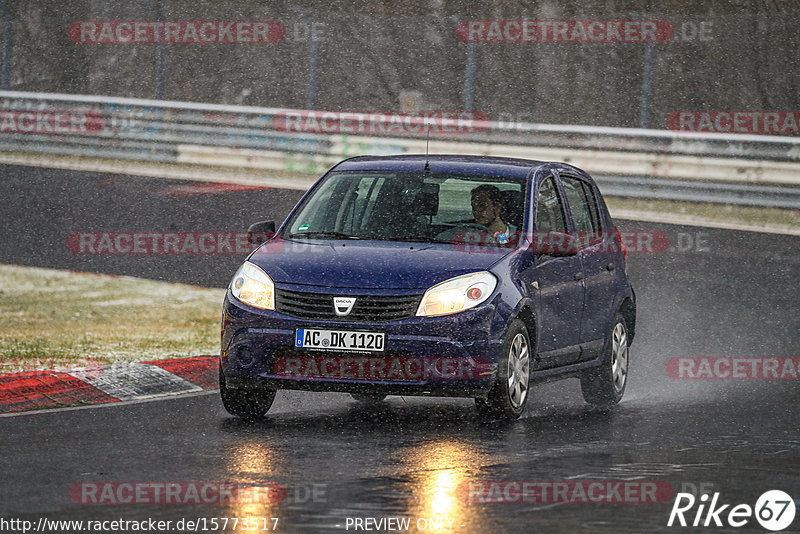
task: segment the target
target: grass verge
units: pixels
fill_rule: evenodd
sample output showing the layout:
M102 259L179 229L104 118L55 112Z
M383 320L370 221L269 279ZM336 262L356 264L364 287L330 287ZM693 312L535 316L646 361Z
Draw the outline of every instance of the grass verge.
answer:
M0 264L0 352L0 372L15 372L32 370L83 367L150 359L215 354L219 351L220 312L225 290L205 288L139 279Z
M625 210L682 215L697 217L719 222L745 224L755 226L777 226L795 228L800 228L800 210L764 207L739 206L696 202L684 202L664 200L652 200L605 196L605 200L613 216L615 210Z

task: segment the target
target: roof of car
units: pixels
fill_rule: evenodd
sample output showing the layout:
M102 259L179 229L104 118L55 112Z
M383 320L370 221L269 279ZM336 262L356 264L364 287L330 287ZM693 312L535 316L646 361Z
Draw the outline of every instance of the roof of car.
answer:
M430 172L453 172L469 174L490 174L496 176L518 177L523 178L527 177L532 169L545 164L545 162L522 159L486 156L442 155L418 155L378 156L359 156L348 159L335 166L336 171L346 170L373 171L415 171L422 172L427 160L430 166Z

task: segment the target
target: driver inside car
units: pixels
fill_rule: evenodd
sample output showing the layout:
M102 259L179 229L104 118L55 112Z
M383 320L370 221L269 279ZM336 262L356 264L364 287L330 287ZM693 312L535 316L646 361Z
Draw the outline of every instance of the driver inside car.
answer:
M451 240L466 230L475 229L489 232L484 244L507 245L514 241L517 228L503 220L506 208L506 202L499 188L490 184L483 184L471 190L471 206L474 219L474 223L449 229L438 235L437 240Z

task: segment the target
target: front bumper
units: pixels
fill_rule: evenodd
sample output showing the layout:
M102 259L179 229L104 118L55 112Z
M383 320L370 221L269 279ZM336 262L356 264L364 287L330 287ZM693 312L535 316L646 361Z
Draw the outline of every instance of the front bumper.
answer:
M244 388L297 389L316 391L367 392L389 394L453 396L482 396L490 389L496 375L498 358L506 324L497 314L495 305L490 301L476 308L452 315L437 317L417 317L385 322L303 319L272 311L255 309L240 303L228 290L223 311L221 358L221 368L229 387ZM386 336L384 351L377 353L358 353L346 351L302 349L294 347L297 328L310 328L330 330L383 332Z

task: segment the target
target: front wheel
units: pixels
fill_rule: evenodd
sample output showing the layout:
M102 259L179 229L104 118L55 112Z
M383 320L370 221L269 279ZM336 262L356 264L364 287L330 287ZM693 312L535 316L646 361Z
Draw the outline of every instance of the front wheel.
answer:
M476 407L480 417L486 420L511 420L519 418L523 412L527 402L530 373L531 345L526 325L518 319L511 324L502 346L502 350L498 368L497 378L490 391L487 399L475 398Z
M276 390L235 389L227 387L225 378L220 365L219 378L221 399L226 411L232 415L243 418L259 418L265 415L270 408L276 395Z
M583 396L587 403L601 407L608 407L618 404L621 400L626 389L629 363L629 341L627 327L624 318L621 314L617 314L612 331L609 346L601 365L586 372L581 378L581 388Z

